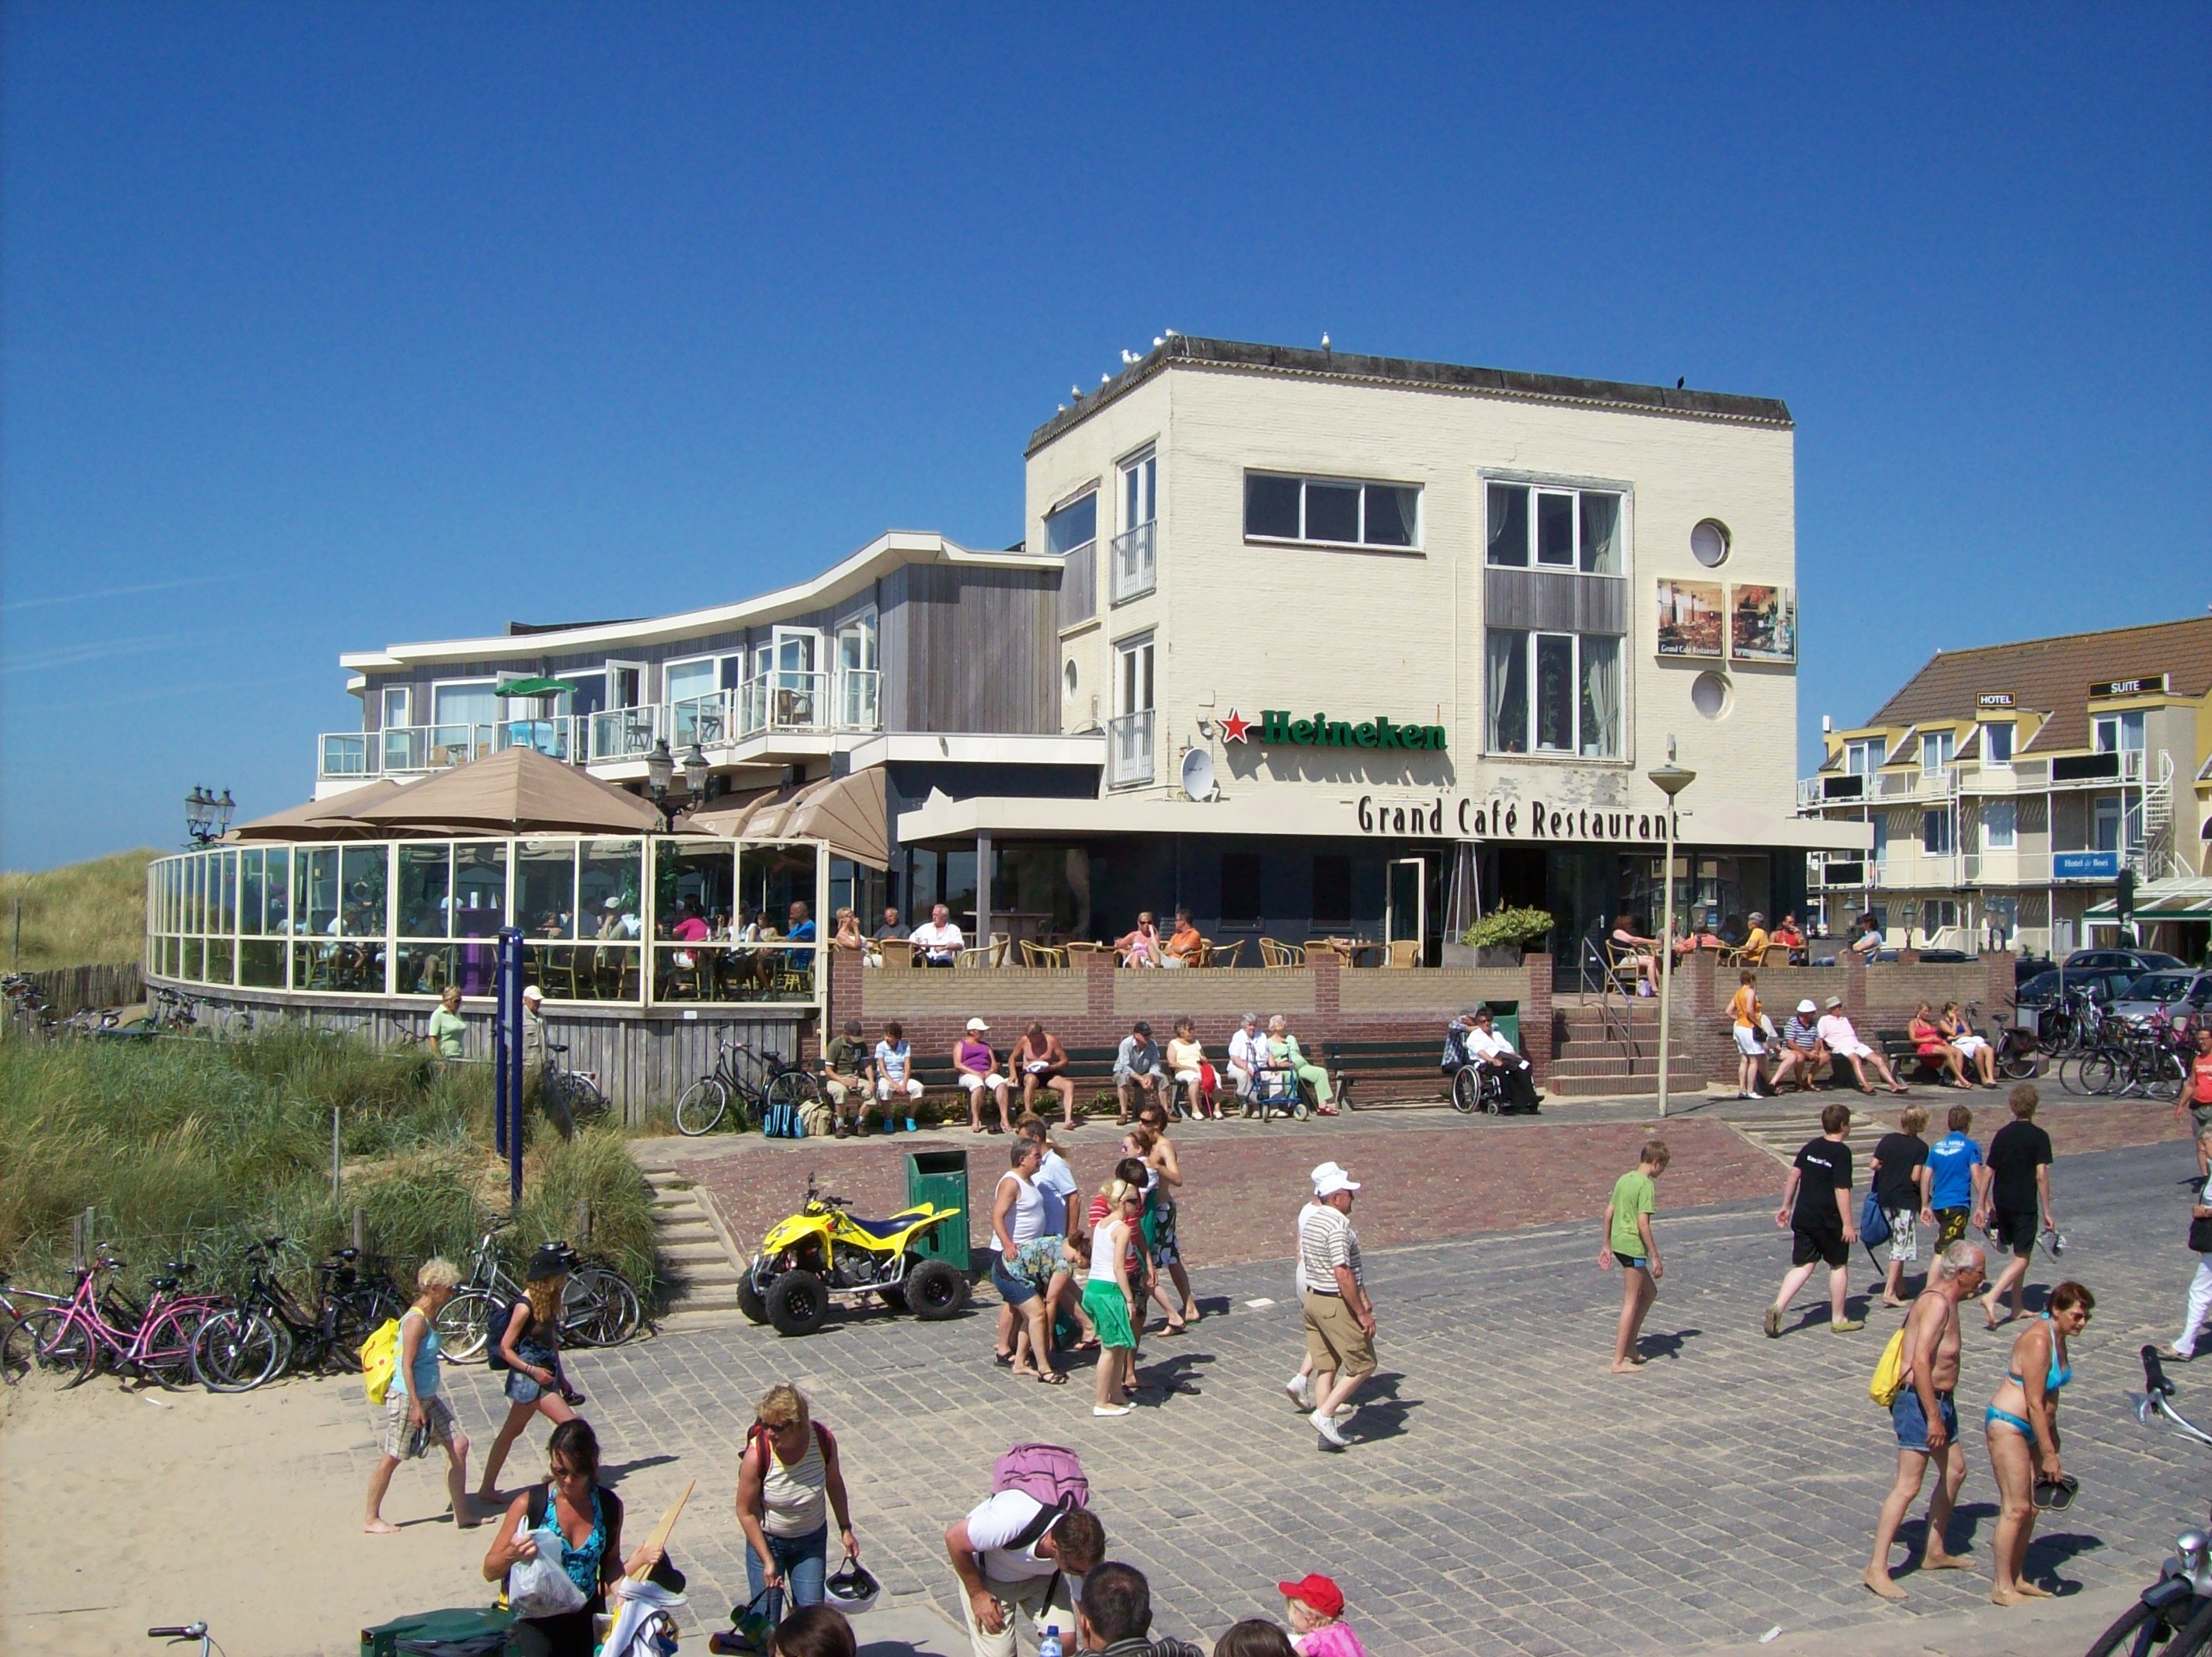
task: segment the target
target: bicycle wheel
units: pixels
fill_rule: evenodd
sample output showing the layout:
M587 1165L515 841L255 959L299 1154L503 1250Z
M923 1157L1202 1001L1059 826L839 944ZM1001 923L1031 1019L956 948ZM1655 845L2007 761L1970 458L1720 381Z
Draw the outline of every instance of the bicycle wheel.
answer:
M708 1076L695 1081L678 1098L675 1109L675 1121L680 1133L689 1137L698 1137L711 1132L721 1120L729 1106L727 1089L718 1079Z
M2085 1657L2115 1657L2124 1650L2131 1657L2143 1657L2156 1648L2166 1631L2164 1613L2158 1608L2138 1602L2130 1606L2090 1647Z
M2032 1079L2038 1073L2039 1057L2036 1050L2008 1043L2000 1046L1997 1066L2000 1074L2011 1080Z
M2077 1069L2079 1090L2091 1096L2105 1096L2116 1089L2129 1068L2123 1056L2108 1048L2098 1048L2083 1056Z
M480 1289L469 1288L459 1291L439 1313L434 1323L440 1340L441 1357L448 1363L470 1363L483 1355L488 1338L489 1326L496 1308L491 1297Z
M780 1072L769 1079L763 1092L763 1103L769 1108L783 1105L802 1109L808 1104L820 1101L821 1094L813 1077L804 1071L791 1070Z
M181 1391L193 1385L196 1380L191 1362L192 1344L207 1310L202 1306L170 1306L156 1314L153 1326L146 1332L137 1364L140 1369L167 1390Z
M2200 1603L2195 1612L2175 1636L2164 1657L2203 1657L2208 1651L2212 1651L2212 1602Z
M2160 1102L2172 1102L2179 1099L2183 1088L2190 1078L2190 1069L2179 1053L2168 1049L2161 1049L2148 1061L2145 1089L2148 1096Z
M88 1332L58 1308L44 1308L11 1322L0 1342L0 1371L8 1385L29 1389L59 1391L79 1385L94 1372L94 1344Z
M641 1303L635 1290L619 1272L606 1266L589 1266L580 1267L574 1280L584 1280L592 1298L592 1313L589 1332L590 1344L598 1346L610 1346L622 1344L635 1336L642 1320Z
M258 1312L243 1308L214 1314L204 1320L191 1345L191 1367L204 1386L212 1392L234 1393L258 1388L281 1373L290 1357L291 1340L282 1326Z

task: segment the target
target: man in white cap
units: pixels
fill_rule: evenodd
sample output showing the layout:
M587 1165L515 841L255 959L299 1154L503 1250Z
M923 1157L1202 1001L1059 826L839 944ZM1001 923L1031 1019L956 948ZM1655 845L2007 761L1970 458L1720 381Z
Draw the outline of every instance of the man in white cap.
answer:
M1299 1217L1299 1253L1304 1332L1314 1372L1310 1385L1314 1405L1310 1418L1326 1452L1349 1448L1337 1424L1340 1409L1376 1367L1373 1342L1376 1320L1364 1290L1358 1243L1348 1217L1359 1185L1335 1163L1326 1163L1314 1171L1313 1199Z
M1315 1363L1310 1350L1303 1356L1301 1367L1285 1385L1285 1393L1302 1413L1310 1413L1316 1405L1310 1384ZM1303 1225L1306 1214L1319 1205L1317 1195L1310 1199L1300 1211L1294 1230L1294 1283L1302 1307L1307 1285L1303 1258ZM1310 1178L1316 1192L1323 1178L1342 1173L1339 1163L1330 1159L1312 1169ZM1256 1016L1247 1014L1246 1019L1256 1026Z
M564 1101L547 1096L543 1084L547 1059L546 1032L542 1015L542 991L537 984L528 984L521 991L522 1013L523 1102L526 1109L543 1104L564 1139L574 1137L574 1121Z
M1798 1002L1795 1013L1784 1023L1780 1034L1781 1051L1772 1082L1777 1095L1794 1075L1800 1092L1812 1089L1816 1071L1829 1058L1819 1035L1816 1005L1808 998Z

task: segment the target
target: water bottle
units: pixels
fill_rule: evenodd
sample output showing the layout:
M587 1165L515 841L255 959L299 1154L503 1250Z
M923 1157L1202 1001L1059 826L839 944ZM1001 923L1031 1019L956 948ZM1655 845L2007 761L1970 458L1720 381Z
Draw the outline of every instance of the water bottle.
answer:
M1062 1641L1057 1624L1045 1628L1040 1636L1037 1657L1064 1657Z

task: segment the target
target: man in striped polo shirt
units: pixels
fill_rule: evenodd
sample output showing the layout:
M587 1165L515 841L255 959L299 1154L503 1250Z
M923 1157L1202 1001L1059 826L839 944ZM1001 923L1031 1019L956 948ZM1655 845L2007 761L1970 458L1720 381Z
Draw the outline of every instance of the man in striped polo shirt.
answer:
M1313 1363L1311 1419L1323 1451L1340 1451L1348 1446L1337 1424L1337 1412L1377 1366L1372 1343L1376 1322L1364 1286L1358 1242L1348 1217L1359 1184L1332 1163L1316 1170L1313 1200L1302 1212L1299 1223L1300 1264L1304 1280L1304 1324L1309 1355Z

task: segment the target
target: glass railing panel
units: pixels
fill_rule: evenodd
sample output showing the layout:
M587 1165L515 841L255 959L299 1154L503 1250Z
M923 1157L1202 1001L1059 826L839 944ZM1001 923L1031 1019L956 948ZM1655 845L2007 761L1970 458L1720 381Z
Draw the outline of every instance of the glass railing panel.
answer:
M669 705L669 725L672 747L679 750L695 743L703 747L726 746L733 739L729 693L719 691Z
M1151 781L1154 773L1153 747L1154 710L1146 710L1115 718L1109 723L1109 781L1116 786Z
M1137 526L1115 537L1110 546L1115 602L1121 602L1152 591L1156 584L1155 523L1147 523Z
M837 700L839 726L847 729L872 730L879 728L880 671L874 670L848 669L839 674Z
M655 709L642 706L599 712L591 716L589 758L597 762L644 757L652 749L657 736Z
M362 733L325 733L320 739L319 774L327 777L365 775L370 773L368 737Z

